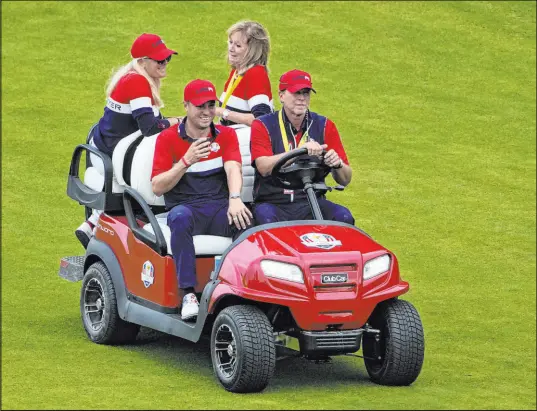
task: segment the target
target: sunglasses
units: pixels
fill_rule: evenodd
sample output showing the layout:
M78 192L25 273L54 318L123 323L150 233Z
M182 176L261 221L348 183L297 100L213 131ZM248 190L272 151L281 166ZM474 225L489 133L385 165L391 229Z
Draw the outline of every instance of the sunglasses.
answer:
M156 62L160 65L164 65L166 63L170 62L172 55L171 55L166 58L167 59L161 60L156 60L148 57L144 57L144 59L147 59L152 60Z

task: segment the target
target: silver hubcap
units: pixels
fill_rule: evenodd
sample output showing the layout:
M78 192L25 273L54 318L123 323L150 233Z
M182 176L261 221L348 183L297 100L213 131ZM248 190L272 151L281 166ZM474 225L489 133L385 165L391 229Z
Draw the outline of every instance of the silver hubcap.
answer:
M84 313L87 323L94 331L98 331L103 325L103 321L106 310L106 300L104 296L103 288L101 284L97 279L93 278L87 284L84 290Z
M237 350L236 341L233 333L229 326L223 324L218 329L215 336L215 358L216 364L221 373L226 377L229 378L236 372L237 364Z

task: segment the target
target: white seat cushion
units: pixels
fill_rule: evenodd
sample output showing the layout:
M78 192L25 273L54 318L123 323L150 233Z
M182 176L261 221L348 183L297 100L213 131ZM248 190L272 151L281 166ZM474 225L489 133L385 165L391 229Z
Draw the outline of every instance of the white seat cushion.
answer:
M114 149L112 156L112 161L114 173L117 181L120 185L126 185L123 174L123 168L125 156L128 149L135 140L142 135L141 131L139 130L120 140Z
M130 146L142 133L139 130L120 140L114 149L112 156L113 173L112 186L112 193L122 193L126 184L123 177L123 167L125 154ZM84 184L96 191L102 191L104 188L104 165L102 159L96 155L90 153L91 166L86 169L84 176ZM95 147L93 140L89 143L94 147Z
M99 192L103 191L104 187L104 175L100 171L98 167L90 166L92 167L87 168L84 174L84 184L94 190ZM114 177L112 180L112 193L121 193L124 191L124 187L119 184Z
M193 237L195 253L197 255L220 255L224 253L227 248L231 245L232 239L228 237L215 236L209 235L197 235ZM167 224L167 213L164 213L156 215L157 220L162 231L167 244L167 251L169 255L172 255L171 246L171 231ZM153 234L155 233L150 223L144 225L143 229Z
M234 128L238 136L239 146L242 158L242 163L243 185L241 193L241 198L244 203L248 203L253 202L253 195L254 177L255 171L251 164L250 140L251 128L244 125L235 125L231 127Z
M136 149L132 161L131 176L131 187L139 193L149 205L153 205L164 206L164 196L157 196L153 193L151 180L151 176L153 165L153 158L158 134L144 138L143 139Z

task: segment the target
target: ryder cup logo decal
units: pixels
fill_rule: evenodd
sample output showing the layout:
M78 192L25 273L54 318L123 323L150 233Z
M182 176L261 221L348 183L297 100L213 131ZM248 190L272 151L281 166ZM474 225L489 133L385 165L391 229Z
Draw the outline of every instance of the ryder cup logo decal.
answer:
M210 145L210 150L211 152L215 152L219 151L220 147L218 143L214 142Z
M301 236L300 237L302 244L308 247L314 247L324 249L330 249L336 246L342 245L341 241L337 240L332 236L327 234L317 233L308 233Z
M142 283L143 281L145 287L147 288L153 284L154 280L154 268L151 262L150 261L146 261L143 265L143 267L141 275Z

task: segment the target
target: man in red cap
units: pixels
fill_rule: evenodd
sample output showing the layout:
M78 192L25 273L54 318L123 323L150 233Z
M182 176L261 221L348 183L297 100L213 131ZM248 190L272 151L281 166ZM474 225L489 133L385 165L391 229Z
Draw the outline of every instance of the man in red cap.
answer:
M309 110L311 91L315 92L312 86L311 74L297 69L285 73L280 77L279 88L279 96L283 107L280 111L262 116L253 121L251 131L251 148L252 164L256 171L254 185L254 215L257 224L262 224L280 221L312 219L313 216L307 201L307 196L303 190L290 190L279 187L274 184L270 175L275 164L286 153L300 147L307 147L309 156L320 156L325 149L324 163L332 168L332 176L338 184L345 186L351 182L352 173L337 128L331 120ZM316 194L324 219L354 224L354 218L347 208L329 201L321 192Z
M239 231L247 228L251 223L253 216L240 197L242 186L242 161L236 132L232 128L213 124L217 99L215 87L211 82L199 79L190 82L184 89L184 106L187 114L181 123L160 133L157 139L153 163L152 180L153 191L157 196L164 195L165 204L168 211L167 222L171 232L171 247L176 267L179 287L183 296L181 314L183 320L191 320L196 318L199 305L193 288L197 285L195 267L195 252L192 236L202 234L229 237L235 237Z

